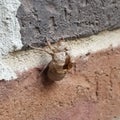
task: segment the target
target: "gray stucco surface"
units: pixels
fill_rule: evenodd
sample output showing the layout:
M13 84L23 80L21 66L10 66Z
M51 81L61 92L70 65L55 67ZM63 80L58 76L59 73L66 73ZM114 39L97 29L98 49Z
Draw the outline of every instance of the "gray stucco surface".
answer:
M88 36L94 34L98 33L99 31L106 30L111 30L120 27L120 0L21 0L21 5L18 11L17 16L19 20L21 28L22 41L24 45L27 45L33 43L39 43L40 45L44 44L45 40L45 37L52 38L56 41L62 37L67 38Z

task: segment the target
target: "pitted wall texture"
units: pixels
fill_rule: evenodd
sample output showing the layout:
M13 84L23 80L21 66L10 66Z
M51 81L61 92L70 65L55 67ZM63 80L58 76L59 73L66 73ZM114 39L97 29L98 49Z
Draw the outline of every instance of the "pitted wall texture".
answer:
M22 40L24 44L39 43L43 44L45 40L45 37L52 38L56 41L57 40L62 37L66 38L87 36L90 35L98 33L99 31L106 30L106 29L111 30L120 27L120 1L118 0L21 0L21 5L18 11L17 18L18 16L21 28L21 30Z
M15 81L10 81L8 82L4 81L0 81L0 120L120 120L120 48L116 49L113 49L108 50L99 52L95 54L90 54L85 56L90 58L87 60L83 58L79 58L74 66L72 71L68 73L64 79L60 81L53 83L47 83L47 79L43 78L38 69L33 69L26 72L19 78Z
M18 20L16 17L17 9L19 8L20 4L19 0L0 0L0 56L2 56L8 54L10 52L17 51L15 50L20 50L22 47L23 46L21 40L20 28Z
M0 80L4 79L6 80L15 79L17 76L13 69L8 65L10 64L6 64L3 60L2 62L3 57L9 53L10 52L16 51L21 49L23 45L21 39L20 28L18 20L16 17L17 9L18 9L20 5L20 1L18 0L0 0Z

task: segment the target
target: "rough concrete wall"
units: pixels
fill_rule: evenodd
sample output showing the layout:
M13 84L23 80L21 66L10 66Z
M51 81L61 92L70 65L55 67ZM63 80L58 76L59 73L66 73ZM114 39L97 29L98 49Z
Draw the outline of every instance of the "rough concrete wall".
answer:
M0 0L0 80L3 79L14 79L16 78L16 74L15 73L12 69L12 68L9 67L9 64L7 65L1 60L3 56L9 54L7 53L12 52L18 50L20 50L21 49L23 45L22 44L20 32L20 27L18 21L16 17L17 10L20 5L20 2L17 0L11 1L13 0Z
M18 21L16 17L17 10L20 5L20 2L17 0L12 1L10 0L0 0L0 56L8 53L9 52L10 52L21 49L22 45L20 31L20 27Z
M119 120L120 118L120 46L120 29L111 31L106 31L120 27L120 0L64 0L66 1L58 0L21 0L21 6L19 0L0 0L0 42L0 112L0 120ZM66 75L62 81L54 82L48 81L45 73L41 73L42 68L50 62L51 56L35 49L19 50L24 46L32 43L36 43L41 45L44 44L45 36L57 39L61 37L74 37L75 35L79 37L83 36L93 35L88 37L70 40L64 42L75 61L73 67ZM21 40L19 23L16 17L17 10L18 12L17 16L19 20L21 28L22 42ZM91 34L95 34L103 30L104 31L96 35ZM14 80L8 82L4 80Z
M40 76L38 69L33 69L23 74L20 78L15 81L5 82L7 81L1 81L0 84L0 120L119 120L120 118L120 48L118 49L111 48L111 49L100 52L96 54L90 54L83 57L79 57L72 71L68 73L64 80L50 84L47 83L43 76ZM86 59L87 56L90 59Z
M9 1L11 0L0 0L0 40L0 80L4 79L9 80L17 78L17 73L21 73L34 67L43 65L47 64L50 59L48 58L39 51L33 50L35 51L26 51L18 52L11 54L10 53L14 51L20 50L23 46L27 44L36 43L41 45L44 44L45 36L54 38L56 39L60 37L74 37L75 35L79 36L85 36L89 35L94 34L105 29L113 29L119 27L119 16L120 12L119 8L120 2L115 0L101 1L90 0L92 1L73 0L75 1L69 0L62 1L58 0L54 1L46 0L21 0L21 4L19 0ZM114 47L118 46L120 42L119 31L115 32L106 32L97 37L91 37L83 39L77 39L77 42L68 43L68 47L71 47L71 52L74 56L78 56L83 55L90 51L94 52L98 50L105 49L111 45ZM22 42L21 40L21 36L22 34ZM17 14L18 19L16 17ZM18 22L19 18L19 24ZM20 33L21 29L21 35ZM19 25L20 22L20 27Z
M45 37L52 38L56 39L57 40L62 37L67 38L77 37L86 36L98 33L99 31L106 30L106 29L111 30L120 27L120 1L118 0L21 0L21 5L18 11L17 17L19 18L19 23L20 21L22 40L23 44L27 45L33 43L40 43L41 46L45 41ZM50 39L53 41L55 40Z

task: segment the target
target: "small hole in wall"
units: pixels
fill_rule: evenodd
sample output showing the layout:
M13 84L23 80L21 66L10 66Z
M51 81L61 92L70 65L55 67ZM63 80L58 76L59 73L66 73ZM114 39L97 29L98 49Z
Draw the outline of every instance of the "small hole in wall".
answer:
M87 87L87 90L89 90L91 89Z
M9 20L9 18L6 18L6 20Z
M89 52L85 54L87 55L85 56L88 56L92 53Z
M23 25L22 23L22 27L25 27L24 23Z

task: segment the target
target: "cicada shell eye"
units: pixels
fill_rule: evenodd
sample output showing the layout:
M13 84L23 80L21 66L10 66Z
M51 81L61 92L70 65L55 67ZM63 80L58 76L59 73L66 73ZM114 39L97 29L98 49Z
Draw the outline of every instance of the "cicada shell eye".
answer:
M69 70L73 67L73 63L70 62L68 65L68 70Z

